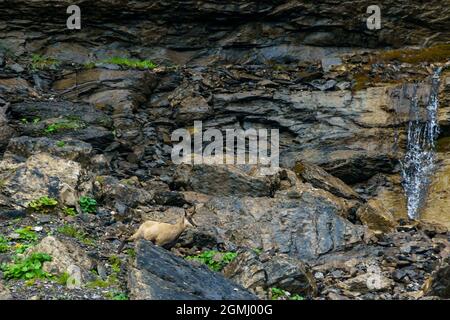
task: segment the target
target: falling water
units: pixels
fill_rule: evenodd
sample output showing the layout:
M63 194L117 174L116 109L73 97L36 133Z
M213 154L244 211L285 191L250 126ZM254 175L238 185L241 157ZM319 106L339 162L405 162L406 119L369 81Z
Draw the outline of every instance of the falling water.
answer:
M413 219L417 218L425 200L432 173L434 169L435 159L435 141L439 133L439 128L437 119L439 102L438 98L441 68L437 68L432 77L431 89L426 109L426 122L420 118L419 101L417 94L417 85L414 86L411 102L410 111L410 120L408 125L407 148L405 156L401 164L402 168L403 185L407 200L407 211L409 218Z

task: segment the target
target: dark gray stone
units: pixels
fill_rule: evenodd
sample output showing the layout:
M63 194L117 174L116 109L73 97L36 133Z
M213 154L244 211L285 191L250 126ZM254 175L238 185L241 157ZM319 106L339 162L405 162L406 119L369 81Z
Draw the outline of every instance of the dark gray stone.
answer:
M210 271L206 266L201 265L197 266L183 259L160 247L155 246L150 242L142 240L136 244L136 259L134 265L129 272L128 285L130 292L130 298L135 299L165 300L208 299L217 300L234 299L238 300L243 299L256 299L256 297L240 286L227 279L221 274Z

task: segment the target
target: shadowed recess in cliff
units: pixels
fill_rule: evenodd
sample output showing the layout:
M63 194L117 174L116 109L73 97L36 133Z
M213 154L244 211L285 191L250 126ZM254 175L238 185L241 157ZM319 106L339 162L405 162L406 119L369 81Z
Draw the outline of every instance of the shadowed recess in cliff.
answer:
M402 169L403 185L407 200L407 212L409 218L418 218L421 209L425 200L430 182L430 178L434 170L435 158L435 141L439 133L439 128L437 118L439 102L438 97L441 68L437 68L432 76L431 85L431 89L428 102L426 108L426 114L425 121L420 117L419 102L417 95L417 86L413 86L413 95L411 100L410 113L410 120L408 125L407 148L403 161L401 161Z

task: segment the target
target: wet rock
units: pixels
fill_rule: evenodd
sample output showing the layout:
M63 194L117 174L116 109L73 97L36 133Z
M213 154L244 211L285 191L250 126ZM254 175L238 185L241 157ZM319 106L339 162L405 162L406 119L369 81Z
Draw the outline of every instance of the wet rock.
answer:
M396 222L390 212L383 207L382 203L376 200L371 200L360 207L356 213L357 217L366 225L373 231L377 233L386 233L394 231L395 225L396 227Z
M298 260L290 258L286 255L278 254L266 257L266 254L259 254L253 251L246 251L238 254L237 258L230 263L223 271L225 276L247 288L252 289L257 292L260 287L266 290L275 287L285 290L291 293L297 293L303 296L314 296L317 291L316 285L314 279L307 266Z
M237 284L233 283L222 275L211 271L205 266L196 266L162 248L154 246L149 242L141 240L136 245L136 258L133 267L130 269L128 277L128 288L130 292L130 298L140 300L158 300L213 299L217 300L230 299L255 299L256 297Z
M80 247L69 242L60 240L52 236L48 236L26 253L30 254L35 252L46 253L52 257L52 261L44 263L43 269L44 271L56 274L62 274L66 272L73 278L72 285L76 287L79 280L86 281L89 277L90 270L94 267L95 263ZM82 278L80 279L74 278L81 272Z
M421 219L426 221L439 223L450 229L450 217L447 213L447 209L450 204L450 198L448 190L450 178L450 162L448 158L450 153L446 152L438 152L437 155L438 161L436 166L436 170L433 174L427 196L426 202L422 211ZM441 148L446 143L441 140Z

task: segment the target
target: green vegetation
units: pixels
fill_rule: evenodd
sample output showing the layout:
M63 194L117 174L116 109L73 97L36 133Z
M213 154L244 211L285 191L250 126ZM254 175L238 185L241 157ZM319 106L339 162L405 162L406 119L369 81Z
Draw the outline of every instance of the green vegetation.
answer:
M66 224L61 227L57 228L57 232L66 236L74 238L87 245L93 245L94 243L93 239L89 238L87 233L78 229L77 228L67 224Z
M121 261L119 257L115 255L111 255L109 258L109 262L111 265L112 271L115 273L120 273L121 269Z
M115 274L108 276L107 280L104 280L100 278L96 272L93 272L96 274L97 278L97 279L87 283L86 286L86 287L91 288L105 288L113 286L117 284L118 282L117 275Z
M25 258L18 258L12 263L6 264L2 264L1 269L3 271L3 275L5 279L23 279L27 280L39 278L50 278L52 275L42 270L43 264L44 262L48 262L52 260L50 255L43 253L34 253L30 256Z
M55 59L50 57L42 56L37 54L33 54L31 58L31 68L33 71L42 70L54 69L59 66L59 62Z
M102 278L97 278L97 279L87 283L86 286L88 288L106 288L110 286L111 285L109 281L107 279L106 281L101 279Z
M106 295L112 300L129 300L128 295L126 293L122 292L112 291L114 292L110 292Z
M37 241L38 240L38 236L37 235L32 229L32 227L28 226L27 227L21 228L15 230L14 233L16 233L20 236L19 237L18 239L29 243L33 243Z
M63 210L64 214L68 216L76 216L76 214L77 214L75 209L71 207L64 207Z
M136 69L153 69L157 67L157 65L153 62L149 60L144 60L132 59L120 57L114 57L109 59L102 61L102 63L113 64L118 65L124 67Z
M197 255L193 256L187 256L186 259L189 260L193 260L204 264L208 266L210 270L215 271L221 271L223 268L237 257L237 253L233 252L221 252L214 250L208 250L210 251L205 251Z
M57 283L61 285L66 285L68 280L70 277L69 273L65 272L58 276L58 278L56 280Z
M36 212L44 213L48 213L52 210L58 205L58 201L56 199L48 197L49 196L44 196L32 201L28 204L28 208Z
M292 295L288 292L279 288L273 287L271 288L272 300L305 300L303 299L305 298L298 294L294 294Z
M58 141L56 144L56 146L61 148L65 146L66 143L63 141Z
M30 244L17 243L16 245L15 243L14 250L15 254L22 254L34 245Z
M79 202L81 209L84 213L95 213L97 209L96 210L97 205L97 201L94 199L86 196L82 196L81 198L80 196Z
M8 243L8 241L5 237L1 236L0 237L0 253L4 253L8 251L9 251L10 247Z
M44 128L44 133L49 134L53 134L63 130L73 130L80 129L84 127L84 123L82 121L73 119L66 119L47 125L45 129Z
M38 117L36 117L30 120L26 119L28 118L23 118L20 120L23 124L27 124L31 122L31 123L36 124L40 122L42 120Z
M129 257L134 258L136 257L136 253L134 249L132 248L125 250L125 252Z

